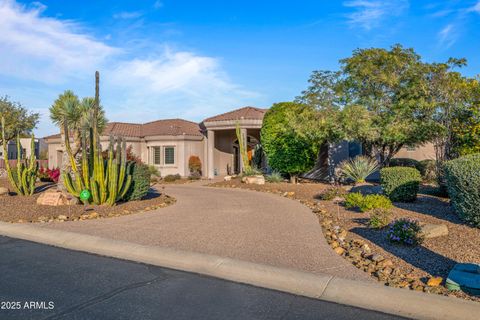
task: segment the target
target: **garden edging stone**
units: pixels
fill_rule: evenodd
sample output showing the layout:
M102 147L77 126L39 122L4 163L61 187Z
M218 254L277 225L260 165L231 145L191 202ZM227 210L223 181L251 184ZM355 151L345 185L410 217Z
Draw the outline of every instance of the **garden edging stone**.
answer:
M210 255L158 247L135 244L123 241L107 239L99 237L43 228L31 225L23 225L0 222L0 234L8 236L74 250L87 252L201 274L237 282L308 297L418 319L476 319L480 310L480 304L468 301L386 287L373 283L351 280L330 276L313 274L294 270L274 267Z

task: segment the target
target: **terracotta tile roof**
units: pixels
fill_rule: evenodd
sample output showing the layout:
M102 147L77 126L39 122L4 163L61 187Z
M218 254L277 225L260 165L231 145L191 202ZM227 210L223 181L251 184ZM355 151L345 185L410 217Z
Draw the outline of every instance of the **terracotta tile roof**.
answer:
M51 135L43 137L43 139L54 139L59 138L62 136L59 134L55 134Z
M181 119L168 119L164 120L159 120L152 122L146 123L142 125L142 136L165 135L172 135L174 136L186 134L187 135L202 135L200 129L199 124L197 123Z
M142 124L115 122L109 122L106 126L102 136L108 136L110 135L128 137L136 137L141 138L146 136L163 135L167 135L176 136L185 134L188 135L195 135L199 136L202 135L198 124L193 122L181 119L168 119L164 120L160 120ZM60 138L60 134L53 135L47 136L43 139L55 139Z
M113 122L109 122L106 126L102 134L102 135L106 136L115 135L113 136L134 137L141 137L142 135L142 125L140 124L129 123Z
M215 116L205 119L204 122L217 121L239 120L241 119L258 120L262 120L267 110L268 109L264 109L253 107L248 106L228 112Z

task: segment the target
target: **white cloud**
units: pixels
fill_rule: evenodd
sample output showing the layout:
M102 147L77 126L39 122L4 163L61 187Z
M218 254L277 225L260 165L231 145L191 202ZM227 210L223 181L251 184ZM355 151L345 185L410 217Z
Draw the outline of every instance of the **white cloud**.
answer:
M142 12L138 11L122 11L124 12L115 13L113 16L113 18L118 19L133 19L141 17L143 14Z
M470 8L469 11L480 13L480 1L478 1L475 5Z
M45 8L41 6L35 6L32 10L9 0L0 0L0 55L2 59L0 66L0 74L41 81L58 82L67 77L77 76L85 72L93 70L95 66L102 63L109 57L116 54L119 50L96 40L84 33L80 33L80 26L72 21L62 21L51 18L42 17L41 13Z
M359 26L366 30L370 30L380 25L386 17L399 16L408 8L409 4L408 0L354 0L342 3L346 7L353 8L355 11L347 15L349 22L352 26Z
M142 55L136 55L134 38L125 48L111 46L92 36L77 22L44 17L42 13L45 8L40 6L26 7L9 0L0 0L0 55L2 59L0 66L0 95L9 94L13 100L22 102L28 107L33 107L45 114L47 109L59 93L68 88L72 89L82 96L93 94L93 75L95 70L101 70L101 97L109 119L118 121L145 122L167 117L182 117L193 120L200 120L208 116L258 101L260 95L246 90L232 82L224 71L219 59L197 54L193 52L173 50L154 42L148 47L149 40L137 50ZM37 135L53 134L56 130L44 114L41 121ZM149 57L144 56L144 52L149 52Z
M185 117L200 120L204 117L229 108L233 108L246 101L258 97L258 94L247 91L232 83L223 71L217 59L210 57L196 55L190 52L176 52L166 47L154 57L147 59L137 59L120 62L107 77L105 81L109 87L119 88L119 96L124 92L128 92L124 100L117 107L121 109L127 109L134 105L138 114L160 115L161 113L166 114L170 117Z
M444 47L446 48L450 48L456 41L458 37L458 34L456 26L452 23L451 23L447 25L438 33L439 44Z

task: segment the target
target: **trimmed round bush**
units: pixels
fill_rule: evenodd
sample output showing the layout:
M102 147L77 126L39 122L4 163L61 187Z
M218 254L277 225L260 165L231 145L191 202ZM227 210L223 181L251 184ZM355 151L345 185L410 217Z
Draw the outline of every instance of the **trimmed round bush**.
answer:
M453 207L458 215L465 221L475 226L480 227L480 154L473 154L453 160L447 162L444 166L444 170L448 191Z
M387 167L380 170L381 180L381 185L384 192L393 202L412 202L416 200L419 189L419 185L422 180L420 173L417 169L409 167Z
M163 182L173 182L177 180L180 180L181 178L182 177L178 174L171 174L166 176L165 176L163 180L165 181Z
M131 162L130 166L132 174L132 182L129 190L125 198L126 201L140 200L147 195L148 191L150 187L150 182L151 172L149 166L145 164L141 163Z
M409 167L414 168L420 171L421 173L421 168L422 166L420 161L414 159L406 158L394 158L390 160L389 166L392 167Z

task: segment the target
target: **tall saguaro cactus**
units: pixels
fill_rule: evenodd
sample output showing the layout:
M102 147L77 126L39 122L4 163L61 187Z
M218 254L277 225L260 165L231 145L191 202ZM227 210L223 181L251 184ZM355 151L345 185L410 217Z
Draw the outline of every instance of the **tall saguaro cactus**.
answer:
M78 165L70 146L69 135L66 120L65 123L65 148L70 160L71 166L71 173L63 172L64 179L68 192L76 197L80 197L80 193L85 189L90 190L94 204L107 204L111 206L120 200L124 198L130 186L132 177L128 172L128 168L126 156L126 143L124 139L117 139L111 136L108 151L108 158L105 162L102 155L102 151L98 129L99 93L99 74L97 70L96 75L95 98L95 104L93 109L92 124L89 130L89 140L87 144L87 129L82 130L82 139L81 143L82 153L81 166ZM115 140L117 140L117 145L115 149Z
M19 135L17 134L16 140L17 154L17 159L15 173L10 166L8 155L8 142L5 136L5 120L3 116L1 120L2 130L2 135L4 159L8 178L12 186L19 195L33 195L35 188L35 184L37 177L37 172L34 135L31 138L31 153L29 159L21 160L22 148Z
M240 125L237 121L236 128L236 135L238 140L239 146L239 151L242 159L243 165L243 170L247 172L250 168L249 160L248 157L248 153L246 149L246 141L243 139L247 139L243 135L241 131Z

